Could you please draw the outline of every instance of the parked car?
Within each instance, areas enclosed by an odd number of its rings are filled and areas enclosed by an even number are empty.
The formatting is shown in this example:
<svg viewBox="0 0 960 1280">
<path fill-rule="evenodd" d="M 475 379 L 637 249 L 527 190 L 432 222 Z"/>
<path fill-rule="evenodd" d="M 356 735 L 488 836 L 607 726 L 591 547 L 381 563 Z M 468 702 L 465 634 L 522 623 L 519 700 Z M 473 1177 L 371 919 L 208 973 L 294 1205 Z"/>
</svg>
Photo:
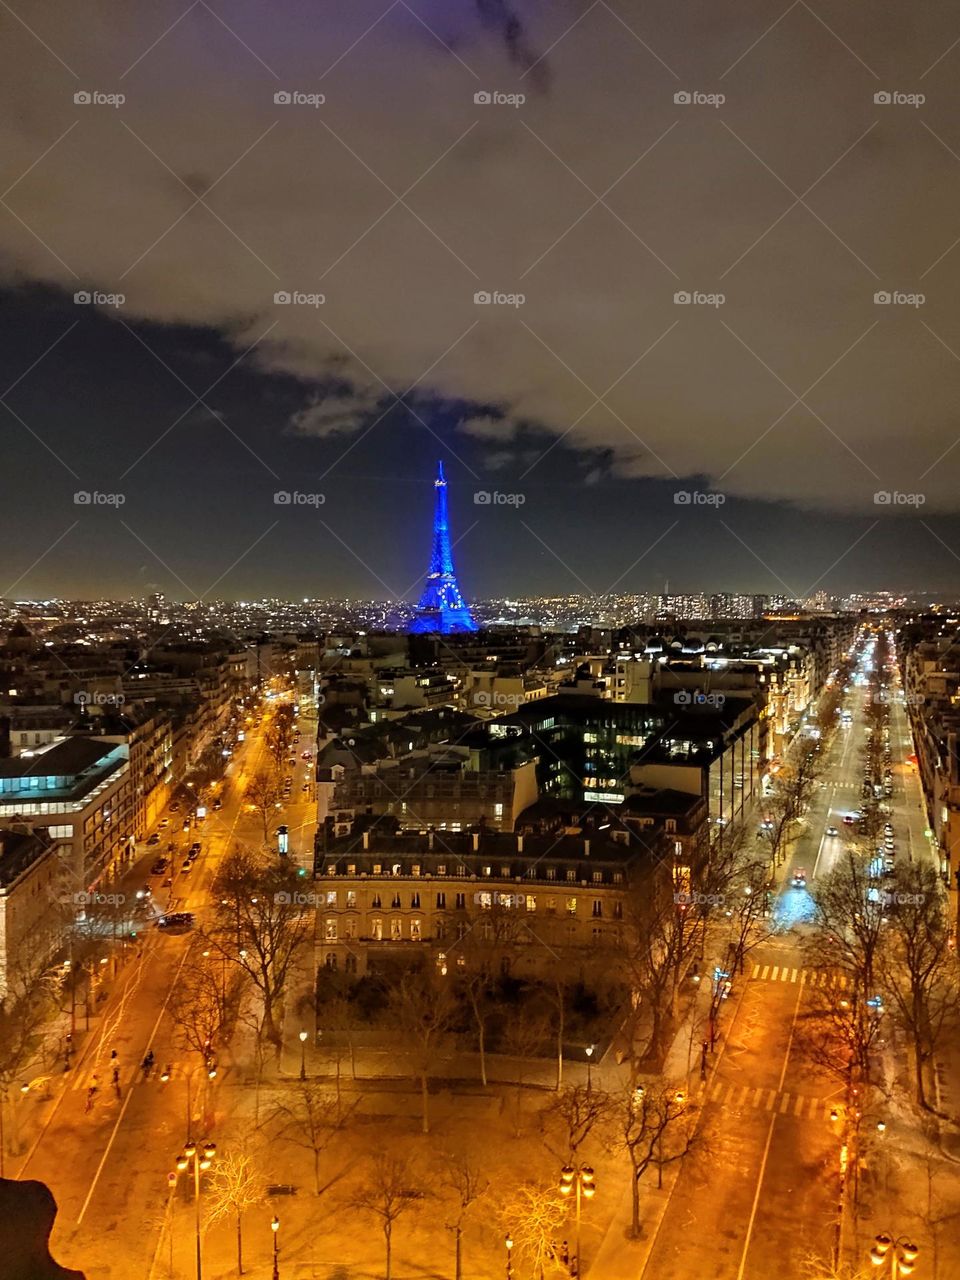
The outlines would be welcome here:
<svg viewBox="0 0 960 1280">
<path fill-rule="evenodd" d="M 151 866 L 150 874 L 155 875 L 160 875 L 164 873 L 167 867 L 167 863 L 168 861 L 166 857 L 158 857 Z"/>
<path fill-rule="evenodd" d="M 181 869 L 181 873 L 188 873 L 192 871 L 193 863 L 188 857 L 182 864 Z"/>
<path fill-rule="evenodd" d="M 157 920 L 157 928 L 163 930 L 171 930 L 177 928 L 190 929 L 196 920 L 192 912 L 176 912 L 160 916 Z"/>
<path fill-rule="evenodd" d="M 154 846 L 160 843 L 160 837 L 158 833 L 154 832 L 148 838 L 146 842 L 147 846 Z"/>
</svg>

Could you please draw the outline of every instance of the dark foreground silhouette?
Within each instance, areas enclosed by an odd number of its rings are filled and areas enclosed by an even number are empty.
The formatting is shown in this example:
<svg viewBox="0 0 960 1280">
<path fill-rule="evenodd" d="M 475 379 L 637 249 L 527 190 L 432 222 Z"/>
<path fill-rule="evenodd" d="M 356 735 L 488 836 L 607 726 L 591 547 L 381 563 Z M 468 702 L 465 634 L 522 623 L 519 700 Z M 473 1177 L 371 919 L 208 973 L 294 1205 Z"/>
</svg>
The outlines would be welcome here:
<svg viewBox="0 0 960 1280">
<path fill-rule="evenodd" d="M 0 1179 L 0 1280 L 86 1280 L 82 1272 L 62 1268 L 50 1256 L 48 1244 L 57 1211 L 56 1202 L 48 1187 L 41 1182 Z"/>
</svg>

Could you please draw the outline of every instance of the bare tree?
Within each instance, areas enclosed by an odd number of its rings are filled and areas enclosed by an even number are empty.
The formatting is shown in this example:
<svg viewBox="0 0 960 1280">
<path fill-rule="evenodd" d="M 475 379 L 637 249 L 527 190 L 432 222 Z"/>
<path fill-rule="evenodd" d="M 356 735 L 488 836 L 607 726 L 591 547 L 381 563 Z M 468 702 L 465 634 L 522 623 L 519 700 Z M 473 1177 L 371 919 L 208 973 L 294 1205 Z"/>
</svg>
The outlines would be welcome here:
<svg viewBox="0 0 960 1280">
<path fill-rule="evenodd" d="M 297 1083 L 283 1102 L 277 1104 L 269 1118 L 278 1123 L 279 1136 L 312 1153 L 315 1194 L 319 1197 L 327 1187 L 321 1186 L 321 1164 L 323 1154 L 330 1145 L 343 1122 L 341 1110 L 335 1098 L 316 1082 L 306 1081 Z"/>
<path fill-rule="evenodd" d="M 16 1087 L 19 1092 L 23 1070 L 44 1052 L 46 1022 L 54 1006 L 55 981 L 51 975 L 40 973 L 24 964 L 14 968 L 7 968 L 5 975 L 7 990 L 4 1000 L 0 1004 L 0 1109 L 5 1109 L 8 1094 Z M 15 1106 L 11 1110 L 6 1127 L 0 1114 L 0 1125 L 5 1137 L 5 1145 L 11 1154 L 19 1153 L 19 1135 L 17 1127 L 17 1110 Z M 5 1158 L 3 1146 L 0 1146 L 0 1177 L 2 1177 Z"/>
<path fill-rule="evenodd" d="M 237 1018 L 239 997 L 235 972 L 227 976 L 225 957 L 214 958 L 201 952 L 198 945 L 191 950 L 189 963 L 184 966 L 173 990 L 168 1008 L 182 1044 L 206 1060 L 218 1045 L 226 1043 Z"/>
<path fill-rule="evenodd" d="M 871 998 L 874 994 L 877 960 L 883 927 L 883 914 L 877 885 L 870 875 L 870 855 L 868 850 L 848 845 L 830 873 L 818 881 L 814 895 L 819 930 L 809 941 L 807 949 L 813 963 L 819 967 L 837 971 L 845 976 L 855 995 L 862 999 Z"/>
<path fill-rule="evenodd" d="M 548 1103 L 541 1113 L 541 1121 L 547 1129 L 555 1129 L 560 1133 L 563 1148 L 562 1157 L 567 1163 L 575 1163 L 580 1149 L 596 1128 L 602 1127 L 609 1114 L 610 1099 L 606 1093 L 600 1090 L 577 1085 L 565 1088 Z"/>
<path fill-rule="evenodd" d="M 253 1156 L 246 1150 L 237 1150 L 220 1157 L 213 1167 L 205 1200 L 207 1209 L 206 1220 L 207 1227 L 223 1219 L 233 1219 L 235 1223 L 237 1255 L 237 1271 L 239 1275 L 244 1274 L 242 1228 L 243 1216 L 246 1211 L 262 1202 L 265 1192 L 264 1182 Z"/>
<path fill-rule="evenodd" d="M 623 1090 L 612 1102 L 612 1144 L 613 1148 L 627 1153 L 631 1167 L 631 1234 L 635 1237 L 641 1233 L 639 1187 L 640 1180 L 649 1166 L 654 1165 L 658 1171 L 658 1186 L 662 1186 L 662 1172 L 665 1165 L 684 1158 L 694 1146 L 696 1139 L 693 1113 L 685 1094 L 677 1085 L 659 1081 L 650 1084 L 631 1086 Z"/>
<path fill-rule="evenodd" d="M 370 1161 L 367 1179 L 355 1195 L 352 1202 L 354 1207 L 378 1220 L 384 1237 L 385 1251 L 385 1280 L 391 1280 L 393 1234 L 396 1223 L 403 1214 L 411 1209 L 422 1196 L 412 1162 L 408 1159 L 394 1156 L 381 1152 Z"/>
<path fill-rule="evenodd" d="M 414 1078 L 419 1081 L 421 1093 L 421 1124 L 423 1134 L 429 1133 L 429 1083 L 431 1072 L 454 1024 L 457 1012 L 456 1002 L 450 985 L 440 977 L 423 969 L 412 969 L 404 973 L 396 987 L 391 991 L 389 1005 L 390 1020 L 399 1037 L 402 1049 L 406 1053 Z"/>
<path fill-rule="evenodd" d="M 446 1225 L 455 1236 L 455 1280 L 462 1280 L 462 1243 L 464 1223 L 471 1210 L 486 1194 L 489 1183 L 464 1155 L 446 1155 L 444 1163 L 443 1185 L 452 1195 L 453 1220 Z"/>
<path fill-rule="evenodd" d="M 537 1280 L 544 1280 L 545 1270 L 549 1264 L 553 1270 L 557 1263 L 555 1241 L 566 1219 L 567 1205 L 562 1199 L 556 1186 L 541 1186 L 526 1184 L 517 1188 L 502 1205 L 499 1216 L 520 1257 L 526 1260 Z"/>
<path fill-rule="evenodd" d="M 928 1110 L 924 1073 L 946 1028 L 956 1025 L 960 1008 L 960 978 L 955 950 L 950 944 L 946 896 L 935 868 L 911 862 L 898 867 L 892 889 L 883 893 L 881 902 L 889 920 L 879 958 L 884 990 L 889 997 L 893 1016 L 910 1039 L 913 1055 L 917 1105 Z"/>
<path fill-rule="evenodd" d="M 259 815 L 262 824 L 263 840 L 265 845 L 269 843 L 270 831 L 282 798 L 282 787 L 277 775 L 263 770 L 253 775 L 247 785 L 244 795 L 245 802 Z"/>
<path fill-rule="evenodd" d="M 527 1062 L 543 1051 L 551 1037 L 551 1027 L 549 1017 L 543 1012 L 528 1012 L 524 1010 L 523 1014 L 508 1018 L 503 1034 L 502 1046 L 505 1053 L 517 1058 L 516 1137 L 521 1132 L 521 1099 Z"/>
<path fill-rule="evenodd" d="M 300 902 L 299 882 L 295 873 L 282 864 L 255 857 L 239 849 L 224 858 L 214 885 L 215 921 L 211 942 L 247 974 L 262 1000 L 264 1033 L 279 1053 L 282 1044 L 279 1017 L 287 980 L 294 958 L 306 940 L 309 922 Z"/>
</svg>

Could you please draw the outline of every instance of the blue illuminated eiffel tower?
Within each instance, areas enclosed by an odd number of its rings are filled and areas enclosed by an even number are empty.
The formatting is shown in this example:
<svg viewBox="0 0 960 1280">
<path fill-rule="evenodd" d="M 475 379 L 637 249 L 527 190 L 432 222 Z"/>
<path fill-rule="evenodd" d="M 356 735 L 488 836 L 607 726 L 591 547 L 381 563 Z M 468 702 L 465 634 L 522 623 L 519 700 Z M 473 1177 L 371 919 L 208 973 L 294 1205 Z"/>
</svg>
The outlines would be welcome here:
<svg viewBox="0 0 960 1280">
<path fill-rule="evenodd" d="M 448 519 L 447 486 L 442 462 L 438 462 L 437 477 L 435 481 L 435 508 L 431 559 L 425 584 L 410 630 L 415 633 L 437 632 L 441 633 L 472 632 L 478 629 L 462 596 L 453 565 Z"/>
</svg>

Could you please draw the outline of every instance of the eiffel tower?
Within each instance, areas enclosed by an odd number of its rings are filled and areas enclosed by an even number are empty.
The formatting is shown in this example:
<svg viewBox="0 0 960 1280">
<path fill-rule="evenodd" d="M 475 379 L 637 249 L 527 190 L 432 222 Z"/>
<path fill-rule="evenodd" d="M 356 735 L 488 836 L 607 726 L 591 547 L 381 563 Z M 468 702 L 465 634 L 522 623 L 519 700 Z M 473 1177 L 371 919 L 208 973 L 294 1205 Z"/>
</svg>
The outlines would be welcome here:
<svg viewBox="0 0 960 1280">
<path fill-rule="evenodd" d="M 435 481 L 435 508 L 431 559 L 425 584 L 410 629 L 413 633 L 452 633 L 477 631 L 477 626 L 463 598 L 455 573 L 450 542 L 447 497 L 447 486 L 442 462 L 438 462 L 437 477 Z"/>
</svg>

